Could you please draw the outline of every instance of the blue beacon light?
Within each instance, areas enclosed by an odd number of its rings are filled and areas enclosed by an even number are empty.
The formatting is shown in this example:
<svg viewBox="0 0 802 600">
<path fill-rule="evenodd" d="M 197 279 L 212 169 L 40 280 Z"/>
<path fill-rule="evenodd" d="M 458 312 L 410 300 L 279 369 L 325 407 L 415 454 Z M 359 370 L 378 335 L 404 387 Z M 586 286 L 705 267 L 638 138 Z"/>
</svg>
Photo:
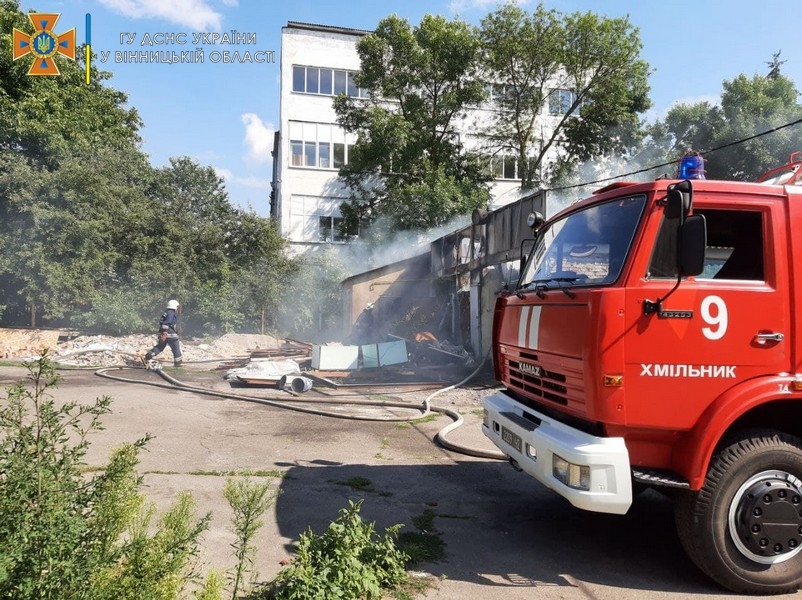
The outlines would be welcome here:
<svg viewBox="0 0 802 600">
<path fill-rule="evenodd" d="M 678 179 L 705 179 L 704 159 L 700 154 L 695 153 L 685 155 L 681 158 L 678 171 Z"/>
</svg>

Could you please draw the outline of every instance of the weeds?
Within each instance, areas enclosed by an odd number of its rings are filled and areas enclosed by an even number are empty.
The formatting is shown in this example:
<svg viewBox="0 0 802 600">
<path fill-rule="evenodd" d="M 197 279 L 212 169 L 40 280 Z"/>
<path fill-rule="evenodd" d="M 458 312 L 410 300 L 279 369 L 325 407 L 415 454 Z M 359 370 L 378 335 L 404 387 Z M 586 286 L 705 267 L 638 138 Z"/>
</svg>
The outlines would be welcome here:
<svg viewBox="0 0 802 600">
<path fill-rule="evenodd" d="M 425 562 L 436 562 L 445 558 L 445 544 L 434 527 L 434 520 L 437 515 L 431 508 L 427 508 L 421 515 L 412 518 L 412 523 L 417 531 L 404 532 L 398 536 L 399 547 L 409 556 L 409 565 L 415 565 Z"/>
<path fill-rule="evenodd" d="M 382 597 L 383 592 L 406 582 L 408 577 L 404 566 L 408 558 L 396 545 L 397 532 L 401 525 L 395 525 L 386 529 L 383 537 L 378 534 L 373 523 L 366 523 L 359 514 L 362 502 L 349 502 L 349 507 L 341 510 L 339 516 L 322 535 L 318 536 L 310 530 L 301 535 L 297 555 L 290 566 L 282 570 L 259 597 L 268 600 L 328 600 L 332 598 L 346 598 L 376 600 Z"/>
<path fill-rule="evenodd" d="M 232 521 L 233 529 L 237 540 L 232 544 L 236 561 L 232 576 L 232 600 L 236 600 L 240 591 L 244 586 L 244 578 L 249 575 L 251 584 L 256 580 L 257 574 L 254 568 L 254 559 L 256 548 L 252 544 L 253 538 L 263 524 L 261 517 L 275 500 L 277 493 L 270 494 L 270 483 L 257 483 L 247 478 L 232 478 L 227 480 L 224 492 L 224 496 L 233 510 L 234 514 Z"/>
</svg>

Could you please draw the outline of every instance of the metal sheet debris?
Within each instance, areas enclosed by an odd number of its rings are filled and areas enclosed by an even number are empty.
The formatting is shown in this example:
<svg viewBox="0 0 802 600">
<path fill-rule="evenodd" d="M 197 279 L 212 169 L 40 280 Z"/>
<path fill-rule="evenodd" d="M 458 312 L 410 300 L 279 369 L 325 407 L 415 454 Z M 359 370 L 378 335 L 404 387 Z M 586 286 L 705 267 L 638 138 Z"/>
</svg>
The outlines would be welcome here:
<svg viewBox="0 0 802 600">
<path fill-rule="evenodd" d="M 359 366 L 359 346 L 325 346 L 315 345 L 312 349 L 312 368 L 323 370 L 356 370 Z"/>
</svg>

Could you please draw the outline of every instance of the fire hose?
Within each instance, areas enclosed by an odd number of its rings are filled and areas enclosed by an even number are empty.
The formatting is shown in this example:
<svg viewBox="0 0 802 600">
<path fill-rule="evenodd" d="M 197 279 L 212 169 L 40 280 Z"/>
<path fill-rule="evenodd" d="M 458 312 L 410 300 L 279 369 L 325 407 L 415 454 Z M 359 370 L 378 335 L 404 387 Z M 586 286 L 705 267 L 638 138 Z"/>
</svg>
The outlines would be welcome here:
<svg viewBox="0 0 802 600">
<path fill-rule="evenodd" d="M 456 411 L 448 408 L 431 405 L 431 400 L 441 394 L 462 386 L 476 375 L 487 360 L 486 356 L 475 370 L 460 382 L 437 390 L 431 394 L 419 405 L 403 402 L 396 402 L 349 399 L 347 403 L 337 400 L 322 399 L 306 400 L 298 398 L 286 401 L 276 400 L 215 390 L 182 382 L 158 368 L 148 370 L 157 373 L 166 383 L 129 378 L 113 375 L 111 371 L 118 371 L 131 367 L 107 367 L 95 371 L 96 375 L 113 380 L 171 389 L 175 389 L 233 400 L 249 402 L 319 416 L 352 420 L 405 422 L 416 421 L 435 413 L 447 415 L 453 422 L 439 431 L 433 440 L 445 449 L 466 455 L 497 460 L 507 460 L 506 456 L 500 453 L 461 445 L 447 439 L 447 435 L 464 424 L 464 418 Z M 363 415 L 345 414 L 338 412 L 296 405 L 297 402 L 308 402 L 318 404 L 327 404 L 331 403 L 386 408 L 400 408 L 410 410 L 416 410 L 421 413 L 413 418 L 405 417 L 380 417 Z"/>
</svg>

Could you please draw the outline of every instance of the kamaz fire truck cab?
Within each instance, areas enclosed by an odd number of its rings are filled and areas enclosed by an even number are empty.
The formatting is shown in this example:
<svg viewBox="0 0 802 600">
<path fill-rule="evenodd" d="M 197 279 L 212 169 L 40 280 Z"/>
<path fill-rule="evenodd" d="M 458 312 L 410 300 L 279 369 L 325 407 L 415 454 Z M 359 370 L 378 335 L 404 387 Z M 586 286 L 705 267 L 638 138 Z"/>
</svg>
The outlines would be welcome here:
<svg viewBox="0 0 802 600">
<path fill-rule="evenodd" d="M 802 581 L 802 319 L 802 193 L 802 163 L 797 152 L 786 165 L 765 175 L 760 183 L 705 180 L 693 163 L 675 180 L 612 184 L 548 219 L 532 218 L 536 241 L 524 261 L 517 286 L 500 294 L 494 312 L 493 349 L 495 376 L 507 389 L 486 398 L 483 431 L 508 457 L 512 465 L 548 486 L 580 509 L 621 514 L 627 512 L 637 490 L 645 486 L 661 489 L 674 498 L 678 534 L 687 553 L 702 570 L 725 587 L 741 593 L 778 593 L 796 590 Z"/>
</svg>

